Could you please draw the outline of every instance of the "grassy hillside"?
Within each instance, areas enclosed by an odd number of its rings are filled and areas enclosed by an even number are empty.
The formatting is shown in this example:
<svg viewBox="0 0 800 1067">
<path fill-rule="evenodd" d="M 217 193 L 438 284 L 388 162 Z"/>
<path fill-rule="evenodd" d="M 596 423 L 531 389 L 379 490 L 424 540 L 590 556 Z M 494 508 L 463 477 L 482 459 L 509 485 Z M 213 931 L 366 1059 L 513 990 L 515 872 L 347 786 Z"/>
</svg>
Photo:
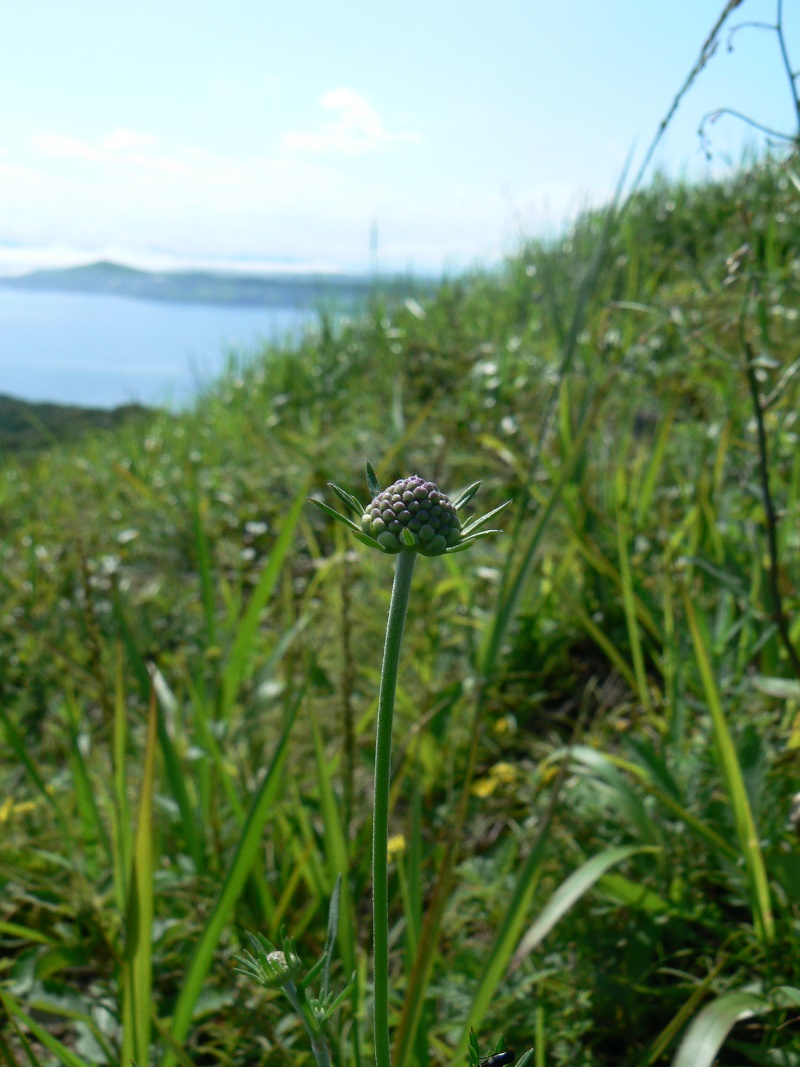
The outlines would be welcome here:
<svg viewBox="0 0 800 1067">
<path fill-rule="evenodd" d="M 427 301 L 375 305 L 359 320 L 334 330 L 325 322 L 294 351 L 271 350 L 217 382 L 189 413 L 153 417 L 0 468 L 3 612 L 0 616 L 0 944 L 0 1059 L 71 1063 L 152 1063 L 311 1064 L 305 1033 L 279 992 L 260 990 L 233 971 L 247 930 L 291 933 L 306 967 L 320 956 L 337 873 L 345 875 L 333 983 L 357 977 L 330 1033 L 335 1064 L 370 1063 L 370 815 L 374 718 L 392 566 L 302 500 L 310 493 L 336 507 L 329 480 L 365 499 L 364 459 L 371 459 L 383 484 L 417 471 L 451 493 L 481 479 L 481 511 L 511 498 L 502 536 L 460 555 L 418 562 L 405 638 L 395 726 L 390 848 L 392 1023 L 398 1065 L 463 1063 L 470 1023 L 486 1048 L 503 1032 L 513 1049 L 536 1047 L 535 1066 L 713 1063 L 691 1023 L 708 1010 L 719 1024 L 720 1064 L 800 1064 L 800 819 L 791 799 L 800 787 L 800 488 L 798 322 L 800 311 L 800 196 L 794 163 L 763 163 L 714 186 L 653 185 L 618 215 L 589 213 L 557 244 L 529 243 L 496 271 L 452 280 Z"/>
<path fill-rule="evenodd" d="M 82 436 L 89 432 L 115 428 L 128 421 L 140 419 L 148 414 L 146 409 L 138 404 L 122 405 L 112 409 L 89 408 L 43 402 L 29 402 L 13 397 L 0 394 L 0 451 L 30 451 Z"/>
</svg>

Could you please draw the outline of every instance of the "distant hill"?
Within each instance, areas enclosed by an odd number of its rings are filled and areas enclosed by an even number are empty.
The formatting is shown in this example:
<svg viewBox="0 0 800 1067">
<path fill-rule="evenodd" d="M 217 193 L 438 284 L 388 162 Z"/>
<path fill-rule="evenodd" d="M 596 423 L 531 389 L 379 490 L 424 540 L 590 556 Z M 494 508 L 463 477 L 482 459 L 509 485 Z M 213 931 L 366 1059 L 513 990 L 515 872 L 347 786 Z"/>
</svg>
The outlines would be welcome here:
<svg viewBox="0 0 800 1067">
<path fill-rule="evenodd" d="M 365 276 L 316 274 L 239 274 L 204 271 L 147 272 L 105 260 L 88 265 L 63 269 L 37 270 L 22 276 L 0 278 L 0 286 L 25 290 L 75 292 L 115 295 L 138 299 L 183 303 L 221 304 L 257 307 L 305 308 L 329 301 L 346 305 L 360 303 L 378 288 L 382 292 L 403 295 L 431 287 L 429 283 L 413 283 L 407 278 L 381 278 L 379 283 Z"/>
<path fill-rule="evenodd" d="M 7 451 L 29 451 L 78 437 L 86 432 L 114 428 L 129 420 L 142 418 L 149 414 L 148 409 L 138 404 L 129 404 L 110 409 L 87 408 L 43 402 L 29 402 L 0 393 L 0 453 Z"/>
</svg>

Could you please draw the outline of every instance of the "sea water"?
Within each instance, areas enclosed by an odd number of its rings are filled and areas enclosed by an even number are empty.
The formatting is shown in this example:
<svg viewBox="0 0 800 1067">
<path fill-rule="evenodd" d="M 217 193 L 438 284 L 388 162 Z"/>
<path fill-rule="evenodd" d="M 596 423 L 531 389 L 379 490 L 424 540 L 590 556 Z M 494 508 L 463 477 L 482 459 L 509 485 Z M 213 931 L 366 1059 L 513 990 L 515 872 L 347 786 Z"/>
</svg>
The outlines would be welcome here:
<svg viewBox="0 0 800 1067">
<path fill-rule="evenodd" d="M 107 295 L 25 291 L 0 288 L 0 392 L 29 400 L 106 407 L 132 402 L 184 406 L 219 374 L 231 354 L 243 359 L 256 353 L 265 342 L 292 341 L 317 320 L 313 309 L 240 307 L 228 305 L 152 302 Z"/>
</svg>

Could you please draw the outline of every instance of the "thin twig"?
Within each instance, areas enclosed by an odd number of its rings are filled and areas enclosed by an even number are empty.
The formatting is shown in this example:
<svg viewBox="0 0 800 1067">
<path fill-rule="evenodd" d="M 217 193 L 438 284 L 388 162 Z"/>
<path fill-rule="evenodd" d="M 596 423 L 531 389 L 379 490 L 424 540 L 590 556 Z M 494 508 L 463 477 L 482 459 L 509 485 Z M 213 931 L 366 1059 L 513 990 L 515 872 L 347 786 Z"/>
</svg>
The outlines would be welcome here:
<svg viewBox="0 0 800 1067">
<path fill-rule="evenodd" d="M 755 120 L 743 113 L 735 109 L 724 107 L 710 112 L 703 116 L 698 132 L 705 141 L 705 126 L 710 123 L 715 123 L 720 118 L 725 115 L 735 118 L 771 137 L 775 137 L 788 142 L 796 142 L 797 136 L 767 126 Z"/>
<path fill-rule="evenodd" d="M 743 0 L 729 0 L 711 30 L 702 47 L 698 58 L 675 97 L 667 113 L 660 123 L 633 183 L 632 192 L 638 188 L 651 161 L 658 145 L 684 97 L 716 51 L 719 44 L 719 33 L 728 17 L 734 10 L 740 6 Z"/>
<path fill-rule="evenodd" d="M 777 0 L 776 30 L 783 63 L 792 93 L 798 129 L 797 140 L 800 141 L 800 99 L 798 95 L 796 82 L 797 74 L 793 72 L 787 49 L 783 25 L 783 0 Z"/>
</svg>

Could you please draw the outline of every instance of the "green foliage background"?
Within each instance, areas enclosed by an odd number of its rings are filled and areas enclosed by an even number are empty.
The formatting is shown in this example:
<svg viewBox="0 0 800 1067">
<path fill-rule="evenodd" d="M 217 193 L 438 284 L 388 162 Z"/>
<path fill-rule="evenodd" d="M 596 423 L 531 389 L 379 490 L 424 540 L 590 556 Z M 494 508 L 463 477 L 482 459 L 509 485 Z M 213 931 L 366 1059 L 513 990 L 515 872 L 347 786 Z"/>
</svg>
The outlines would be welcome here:
<svg viewBox="0 0 800 1067">
<path fill-rule="evenodd" d="M 325 316 L 299 346 L 240 361 L 185 414 L 162 413 L 22 459 L 7 455 L 0 472 L 0 831 L 0 1057 L 30 1063 L 309 1063 L 303 1030 L 277 993 L 256 991 L 232 970 L 249 928 L 276 940 L 284 924 L 310 967 L 324 946 L 329 897 L 344 873 L 336 977 L 343 985 L 355 969 L 358 989 L 341 1007 L 331 1053 L 338 1064 L 369 1062 L 369 820 L 375 707 L 392 562 L 360 546 L 302 499 L 336 482 L 364 498 L 363 460 L 371 458 L 383 483 L 418 472 L 452 494 L 480 478 L 482 511 L 513 498 L 504 538 L 417 567 L 398 694 L 392 824 L 392 948 L 398 1054 L 408 1064 L 464 1062 L 469 1025 L 520 1050 L 536 1044 L 536 1065 L 670 1063 L 689 1022 L 706 1005 L 752 1012 L 733 1029 L 718 1063 L 800 1064 L 800 1014 L 783 987 L 800 987 L 800 819 L 789 817 L 800 778 L 800 685 L 777 629 L 748 356 L 761 394 L 778 528 L 778 586 L 794 649 L 800 648 L 800 461 L 799 434 L 800 184 L 794 159 L 748 164 L 727 181 L 697 186 L 656 181 L 618 213 L 587 213 L 556 243 L 529 242 L 499 269 L 449 280 L 422 303 L 373 301 L 349 323 Z M 438 902 L 440 921 L 421 926 Z"/>
</svg>

